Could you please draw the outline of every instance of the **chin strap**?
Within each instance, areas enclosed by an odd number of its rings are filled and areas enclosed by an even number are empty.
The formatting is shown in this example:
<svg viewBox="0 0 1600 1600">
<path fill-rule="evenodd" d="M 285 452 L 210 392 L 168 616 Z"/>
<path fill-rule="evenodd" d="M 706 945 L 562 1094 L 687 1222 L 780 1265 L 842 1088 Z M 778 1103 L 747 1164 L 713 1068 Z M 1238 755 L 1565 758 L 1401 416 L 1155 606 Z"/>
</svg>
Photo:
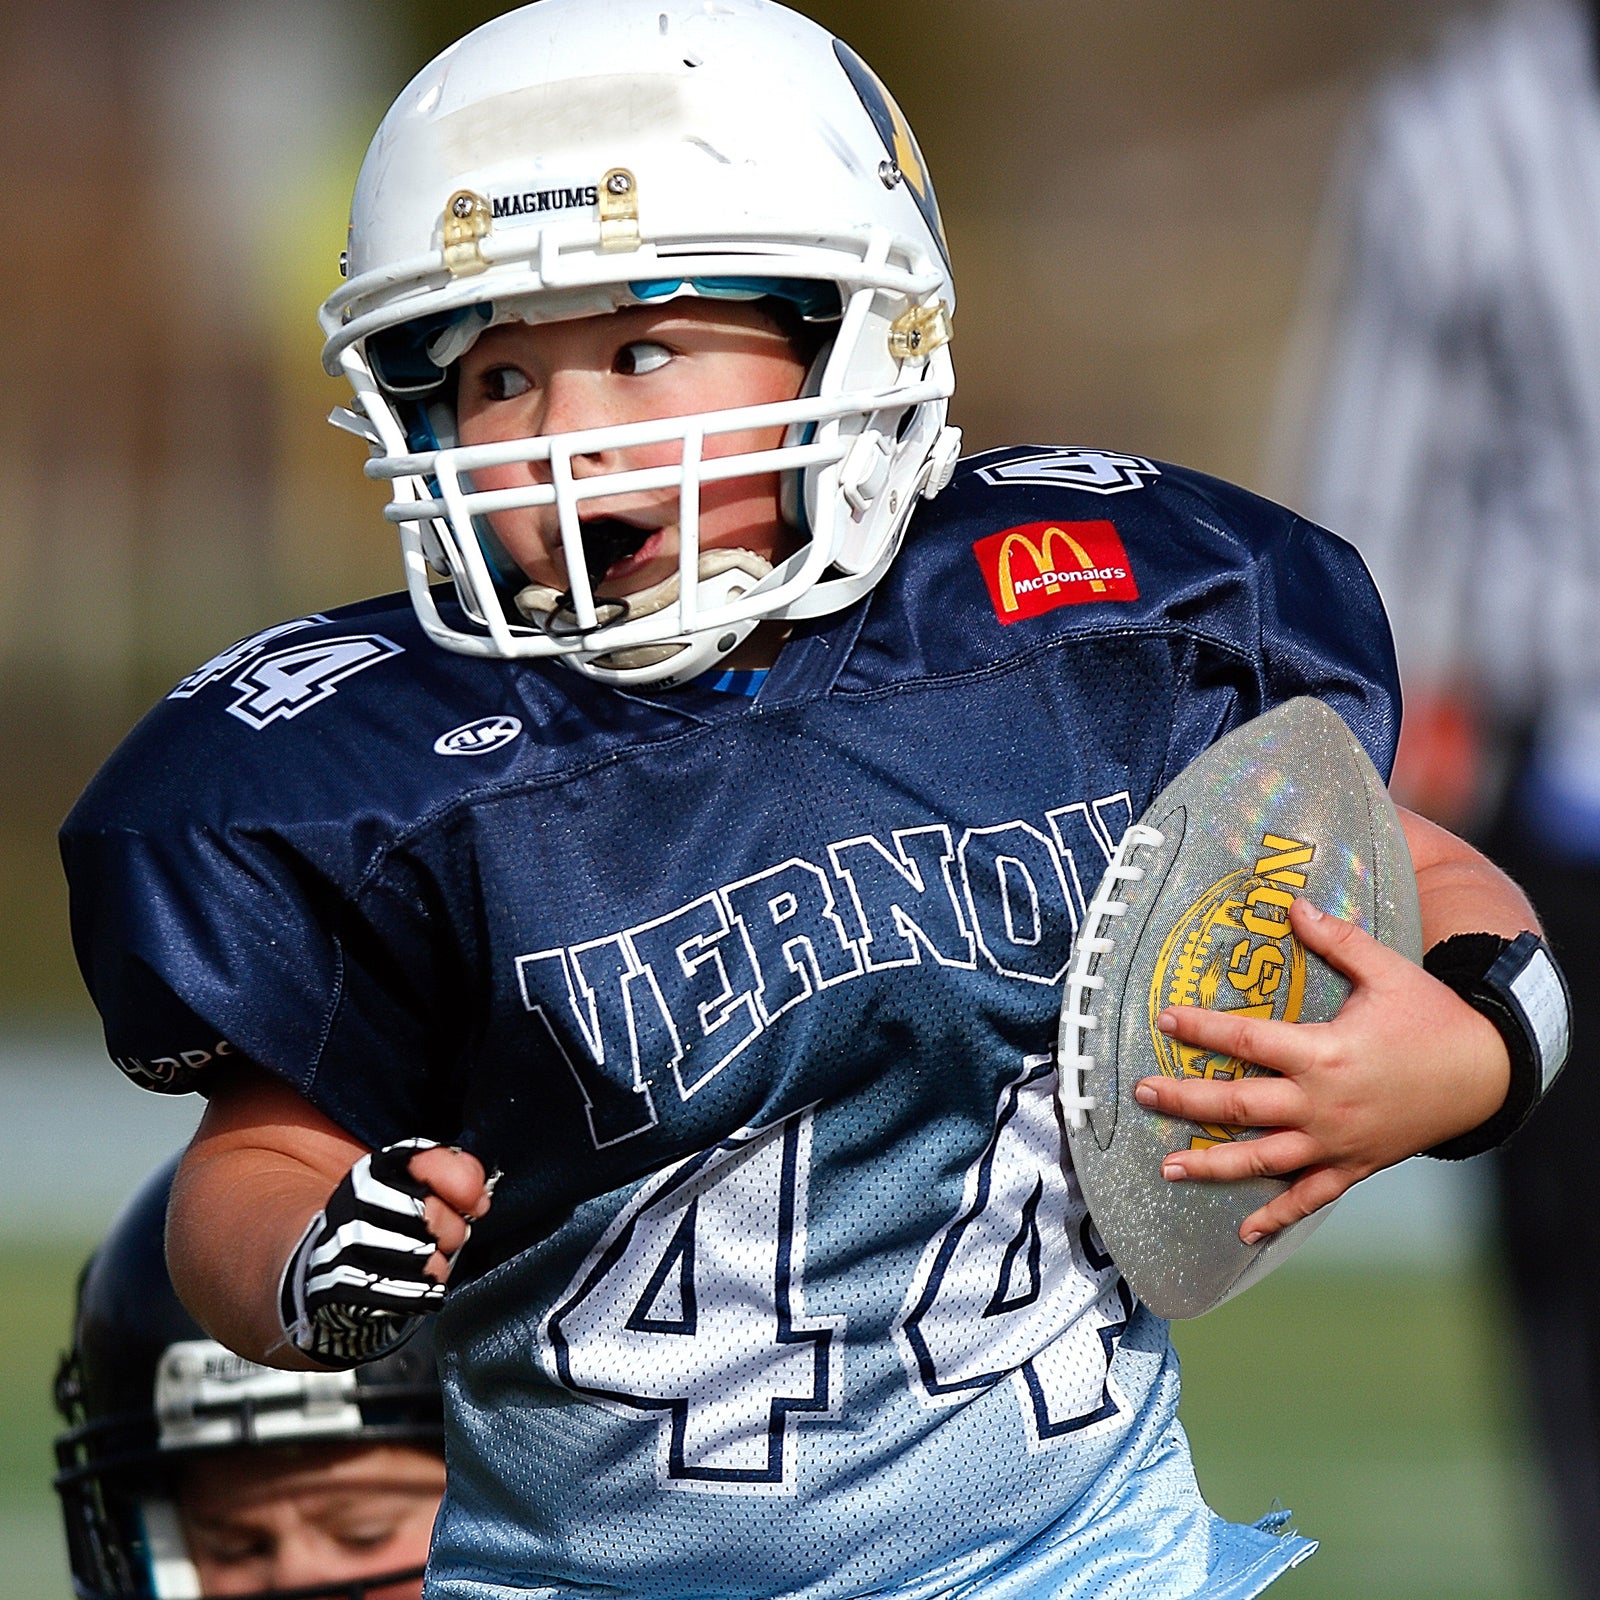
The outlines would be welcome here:
<svg viewBox="0 0 1600 1600">
<path fill-rule="evenodd" d="M 603 677 L 615 673 L 629 673 L 673 663 L 670 673 L 654 673 L 638 682 L 695 676 L 732 651 L 756 626 L 754 619 L 683 641 L 628 647 L 587 657 L 572 664 Z M 698 559 L 699 597 L 703 605 L 721 606 L 749 592 L 772 572 L 772 565 L 756 553 L 740 549 L 703 550 Z M 514 601 L 522 615 L 556 637 L 572 637 L 576 626 L 570 590 L 563 592 L 546 585 L 530 584 L 517 594 Z M 681 592 L 680 574 L 674 572 L 653 586 L 619 600 L 596 599 L 597 612 L 603 615 L 602 626 L 654 614 L 677 602 Z M 602 607 L 621 606 L 619 616 L 604 618 Z"/>
</svg>

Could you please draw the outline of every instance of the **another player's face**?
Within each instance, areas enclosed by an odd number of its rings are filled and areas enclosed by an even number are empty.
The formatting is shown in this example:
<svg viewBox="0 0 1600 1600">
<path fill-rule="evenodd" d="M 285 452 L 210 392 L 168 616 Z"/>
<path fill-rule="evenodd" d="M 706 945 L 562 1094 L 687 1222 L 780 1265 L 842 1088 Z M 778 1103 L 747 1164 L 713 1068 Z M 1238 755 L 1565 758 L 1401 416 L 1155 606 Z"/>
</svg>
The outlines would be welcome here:
<svg viewBox="0 0 1600 1600">
<path fill-rule="evenodd" d="M 794 399 L 802 386 L 807 364 L 775 322 L 755 304 L 687 300 L 546 325 L 503 324 L 484 333 L 459 363 L 458 424 L 462 444 L 482 444 Z M 679 502 L 676 488 L 585 500 L 580 513 L 585 521 L 610 517 L 637 529 L 639 547 L 612 562 L 596 591 L 611 598 L 642 591 L 677 571 Z M 699 547 L 748 549 L 774 563 L 791 553 L 798 541 L 779 515 L 779 476 L 772 474 L 705 484 L 700 495 Z M 490 520 L 501 543 L 529 578 L 562 591 L 569 588 L 554 506 L 494 513 Z M 675 441 L 573 457 L 572 472 L 577 478 L 679 463 L 682 447 Z M 521 463 L 473 471 L 473 483 L 480 491 L 550 482 L 549 463 Z M 781 443 L 782 428 L 710 436 L 704 443 L 708 458 L 772 448 Z"/>
<path fill-rule="evenodd" d="M 444 1488 L 444 1465 L 440 1455 L 408 1445 L 374 1445 L 346 1448 L 331 1446 L 245 1450 L 225 1453 L 188 1465 L 178 1487 L 177 1506 L 184 1537 L 206 1597 L 237 1596 L 268 1588 L 290 1588 L 350 1581 L 422 1565 L 426 1561 L 433 1524 Z M 421 1579 L 370 1591 L 370 1600 L 420 1600 Z"/>
</svg>

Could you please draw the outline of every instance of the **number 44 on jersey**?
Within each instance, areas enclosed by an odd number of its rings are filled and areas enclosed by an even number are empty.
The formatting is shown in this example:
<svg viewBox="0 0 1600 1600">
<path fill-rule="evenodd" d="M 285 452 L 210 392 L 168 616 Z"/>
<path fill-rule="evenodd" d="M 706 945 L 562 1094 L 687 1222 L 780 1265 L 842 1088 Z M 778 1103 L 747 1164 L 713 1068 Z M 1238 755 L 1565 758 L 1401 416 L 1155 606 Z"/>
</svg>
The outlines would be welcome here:
<svg viewBox="0 0 1600 1600">
<path fill-rule="evenodd" d="M 560 1384 L 633 1421 L 653 1421 L 658 1429 L 657 1480 L 664 1487 L 747 1493 L 794 1488 L 793 1428 L 840 1419 L 850 1397 L 843 1318 L 807 1314 L 805 1273 L 813 1108 L 766 1129 L 743 1132 L 651 1179 L 623 1209 L 541 1327 L 542 1357 Z M 1118 1416 L 1122 1406 L 1109 1366 L 1132 1309 L 1131 1296 L 1093 1234 L 1077 1186 L 1063 1165 L 1053 1063 L 1032 1057 L 1002 1093 L 991 1141 L 965 1176 L 961 1207 L 924 1250 L 893 1329 L 915 1395 L 930 1408 L 958 1405 L 1001 1382 L 1014 1384 L 1029 1449 L 1043 1448 Z"/>
</svg>

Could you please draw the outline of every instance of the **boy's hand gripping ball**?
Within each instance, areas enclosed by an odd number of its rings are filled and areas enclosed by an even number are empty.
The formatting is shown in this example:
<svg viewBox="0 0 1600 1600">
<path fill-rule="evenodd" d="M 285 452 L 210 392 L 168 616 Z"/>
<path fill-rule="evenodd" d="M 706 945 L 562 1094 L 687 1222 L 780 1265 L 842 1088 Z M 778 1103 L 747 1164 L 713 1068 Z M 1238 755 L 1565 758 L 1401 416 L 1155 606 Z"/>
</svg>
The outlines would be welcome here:
<svg viewBox="0 0 1600 1600">
<path fill-rule="evenodd" d="M 1365 752 L 1338 715 L 1313 698 L 1290 701 L 1227 735 L 1186 768 L 1125 835 L 1106 870 L 1076 941 L 1060 1022 L 1058 1057 L 1071 1157 L 1096 1229 L 1133 1290 L 1153 1312 L 1172 1319 L 1199 1316 L 1261 1279 L 1304 1242 L 1328 1208 L 1249 1247 L 1238 1236 L 1243 1219 L 1290 1185 L 1291 1178 L 1171 1184 L 1160 1175 L 1164 1158 L 1173 1151 L 1259 1136 L 1265 1130 L 1199 1125 L 1140 1107 L 1132 1096 L 1138 1080 L 1157 1074 L 1235 1078 L 1267 1069 L 1172 1040 L 1156 1028 L 1162 1009 L 1179 1003 L 1293 1022 L 1331 1021 L 1349 991 L 1349 981 L 1301 945 L 1288 928 L 1288 907 L 1299 894 L 1416 961 L 1421 959 L 1420 914 L 1412 865 L 1394 805 Z"/>
</svg>

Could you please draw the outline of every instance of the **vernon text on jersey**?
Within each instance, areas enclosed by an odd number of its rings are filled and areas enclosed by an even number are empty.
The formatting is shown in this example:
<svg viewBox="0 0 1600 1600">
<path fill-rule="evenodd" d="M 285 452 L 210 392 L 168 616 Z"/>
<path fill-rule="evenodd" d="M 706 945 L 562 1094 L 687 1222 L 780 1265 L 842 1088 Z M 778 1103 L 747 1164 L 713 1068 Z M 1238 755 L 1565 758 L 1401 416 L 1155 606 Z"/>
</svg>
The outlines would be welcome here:
<svg viewBox="0 0 1600 1600">
<path fill-rule="evenodd" d="M 519 955 L 515 962 L 523 1004 L 543 1025 L 582 1090 L 592 1139 L 600 1149 L 657 1125 L 656 1087 L 670 1080 L 685 1101 L 724 1069 L 778 1017 L 818 992 L 872 973 L 933 962 L 1048 986 L 1061 984 L 1086 900 L 1132 816 L 1130 795 L 1123 791 L 1049 810 L 1040 826 L 1022 819 L 956 833 L 947 823 L 897 829 L 888 842 L 866 835 L 827 844 L 826 863 L 795 857 L 757 874 L 722 885 L 658 918 L 579 944 Z"/>
</svg>

